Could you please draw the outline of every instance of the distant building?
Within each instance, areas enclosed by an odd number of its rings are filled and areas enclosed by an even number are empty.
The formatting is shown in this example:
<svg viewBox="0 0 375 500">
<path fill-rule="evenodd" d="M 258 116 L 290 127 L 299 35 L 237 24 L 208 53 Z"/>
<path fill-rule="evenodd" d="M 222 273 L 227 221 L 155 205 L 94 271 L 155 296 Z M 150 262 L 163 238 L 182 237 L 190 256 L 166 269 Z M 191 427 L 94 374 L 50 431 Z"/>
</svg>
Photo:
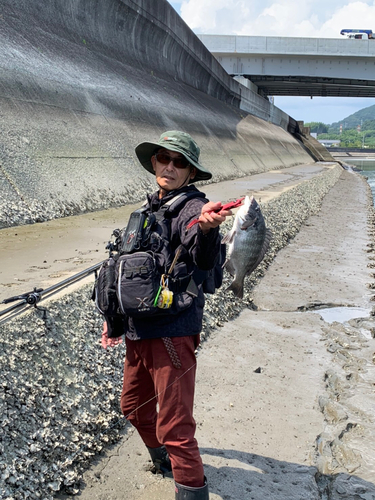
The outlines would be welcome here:
<svg viewBox="0 0 375 500">
<path fill-rule="evenodd" d="M 322 139 L 317 141 L 324 145 L 322 146 L 329 147 L 335 147 L 339 146 L 341 141 L 339 140 L 334 140 Z"/>
</svg>

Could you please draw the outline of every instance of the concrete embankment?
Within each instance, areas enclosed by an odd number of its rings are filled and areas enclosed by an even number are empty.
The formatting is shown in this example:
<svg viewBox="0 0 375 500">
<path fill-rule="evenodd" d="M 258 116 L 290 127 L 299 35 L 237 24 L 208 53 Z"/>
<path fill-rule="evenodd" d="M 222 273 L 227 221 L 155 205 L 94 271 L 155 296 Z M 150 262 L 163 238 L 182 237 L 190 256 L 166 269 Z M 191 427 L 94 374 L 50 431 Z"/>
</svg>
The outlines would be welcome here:
<svg viewBox="0 0 375 500">
<path fill-rule="evenodd" d="M 4 420 L 1 428 L 2 456 L 1 466 L 2 482 L 0 498 L 52 498 L 59 489 L 77 492 L 80 485 L 79 478 L 82 468 L 98 453 L 121 436 L 124 424 L 119 411 L 118 401 L 121 382 L 124 350 L 122 345 L 111 351 L 106 351 L 101 348 L 99 339 L 102 321 L 90 300 L 91 284 L 55 301 L 42 302 L 40 311 L 32 310 L 28 314 L 2 326 L 0 363 L 3 376 L 1 410 Z M 286 192 L 264 204 L 262 210 L 274 235 L 272 246 L 264 262 L 247 284 L 247 293 L 243 301 L 231 299 L 224 290 L 230 279 L 226 275 L 223 289 L 208 300 L 203 337 L 216 336 L 217 328 L 253 304 L 252 285 L 262 276 L 274 257 L 298 232 L 311 213 L 318 212 L 324 197 L 336 183 L 342 171 L 341 167 L 332 165 L 305 181 L 289 188 Z M 129 492 L 108 498 L 136 498 L 137 482 L 131 481 L 127 472 L 127 487 L 121 480 L 121 487 Z M 130 459 L 133 465 L 143 467 L 141 462 L 146 460 L 144 455 L 137 455 L 137 460 Z M 211 403 L 214 407 L 223 396 L 218 394 Z"/>
<path fill-rule="evenodd" d="M 177 128 L 190 132 L 202 148 L 202 162 L 213 172 L 215 181 L 236 178 L 273 169 L 311 162 L 311 156 L 287 130 L 291 119 L 280 111 L 276 113 L 271 104 L 253 92 L 246 108 L 252 115 L 240 108 L 250 91 L 230 78 L 165 0 L 154 1 L 110 0 L 103 1 L 67 0 L 62 7 L 60 2 L 5 0 L 1 4 L 0 105 L 0 227 L 35 222 L 140 201 L 153 186 L 150 176 L 139 165 L 134 156 L 134 146 L 143 140 L 157 139 L 163 131 Z"/>
</svg>

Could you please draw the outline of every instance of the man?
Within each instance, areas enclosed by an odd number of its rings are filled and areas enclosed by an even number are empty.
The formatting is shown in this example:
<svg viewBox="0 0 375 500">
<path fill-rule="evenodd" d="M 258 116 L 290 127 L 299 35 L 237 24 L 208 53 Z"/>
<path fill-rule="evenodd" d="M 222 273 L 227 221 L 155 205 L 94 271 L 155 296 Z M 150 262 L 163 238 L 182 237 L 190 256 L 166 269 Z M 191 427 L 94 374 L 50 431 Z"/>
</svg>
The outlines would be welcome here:
<svg viewBox="0 0 375 500">
<path fill-rule="evenodd" d="M 121 406 L 124 416 L 135 426 L 148 449 L 157 470 L 165 474 L 172 471 L 175 482 L 176 500 L 208 500 L 208 488 L 196 439 L 193 411 L 196 365 L 195 350 L 199 344 L 199 336 L 202 325 L 204 298 L 202 283 L 197 283 L 194 294 L 184 290 L 183 296 L 187 301 L 173 314 L 154 315 L 145 318 L 129 317 L 126 332 L 126 354 Z M 179 247 L 183 250 L 177 262 L 189 277 L 195 269 L 206 271 L 213 268 L 220 252 L 220 238 L 218 226 L 232 213 L 228 210 L 217 213 L 213 212 L 221 207 L 221 203 L 208 202 L 191 183 L 212 178 L 212 174 L 199 163 L 200 150 L 190 135 L 176 130 L 163 133 L 157 143 L 145 142 L 138 145 L 135 151 L 142 166 L 156 177 L 159 190 L 148 198 L 149 213 L 156 213 L 166 203 L 181 193 L 195 193 L 177 213 L 170 217 L 170 249 L 173 255 Z M 199 222 L 187 230 L 188 224 L 197 218 Z"/>
</svg>

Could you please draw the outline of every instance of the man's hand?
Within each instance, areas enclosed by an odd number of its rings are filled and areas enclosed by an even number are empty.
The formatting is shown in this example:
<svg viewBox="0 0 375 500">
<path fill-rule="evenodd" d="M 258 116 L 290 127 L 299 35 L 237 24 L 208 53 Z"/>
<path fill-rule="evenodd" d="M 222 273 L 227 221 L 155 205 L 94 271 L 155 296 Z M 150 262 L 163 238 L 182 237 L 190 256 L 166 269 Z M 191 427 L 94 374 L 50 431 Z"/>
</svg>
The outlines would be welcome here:
<svg viewBox="0 0 375 500">
<path fill-rule="evenodd" d="M 224 222 L 227 217 L 232 215 L 232 211 L 224 209 L 220 211 L 220 209 L 222 206 L 221 202 L 209 202 L 202 207 L 201 214 L 199 218 L 199 226 L 203 233 L 206 234 L 212 229 L 217 227 Z"/>
<path fill-rule="evenodd" d="M 103 329 L 102 333 L 101 344 L 104 349 L 107 349 L 107 347 L 114 347 L 119 344 L 123 342 L 121 337 L 117 338 L 109 338 L 108 335 L 108 328 L 107 321 L 103 321 Z"/>
<path fill-rule="evenodd" d="M 205 234 L 211 229 L 218 226 L 224 221 L 226 217 L 232 215 L 231 209 L 241 206 L 244 199 L 243 197 L 233 201 L 231 201 L 223 205 L 219 202 L 209 202 L 203 206 L 200 217 L 193 220 L 187 225 L 186 229 L 188 230 L 196 224 L 199 223 L 202 231 Z M 216 214 L 219 217 L 215 217 Z"/>
</svg>

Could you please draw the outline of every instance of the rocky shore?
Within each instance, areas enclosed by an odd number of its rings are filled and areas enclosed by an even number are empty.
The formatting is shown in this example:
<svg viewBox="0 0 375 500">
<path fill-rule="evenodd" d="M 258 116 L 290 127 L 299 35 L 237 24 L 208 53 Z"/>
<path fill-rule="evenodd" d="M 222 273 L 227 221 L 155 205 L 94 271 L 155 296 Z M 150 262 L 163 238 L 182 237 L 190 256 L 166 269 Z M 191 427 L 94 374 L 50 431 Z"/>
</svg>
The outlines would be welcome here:
<svg viewBox="0 0 375 500">
<path fill-rule="evenodd" d="M 2 374 L 2 391 L 4 395 L 0 403 L 3 420 L 0 429 L 0 498 L 11 499 L 39 498 L 46 500 L 79 493 L 82 484 L 82 474 L 94 458 L 109 449 L 109 445 L 132 434 L 119 412 L 118 398 L 121 385 L 124 345 L 105 351 L 100 344 L 101 319 L 90 300 L 92 285 L 87 285 L 56 300 L 41 303 L 40 310 L 32 310 L 2 327 L 0 363 Z M 259 308 L 261 301 L 254 299 L 254 285 L 259 283 L 280 250 L 293 240 L 311 215 L 318 214 L 325 196 L 335 185 L 344 171 L 338 165 L 280 195 L 261 207 L 267 223 L 274 235 L 271 248 L 262 264 L 247 281 L 244 300 L 233 299 L 224 291 L 230 279 L 227 275 L 223 286 L 214 296 L 208 296 L 204 322 L 202 358 L 205 359 L 205 346 L 218 337 L 229 320 Z M 309 478 L 321 477 L 319 489 L 314 478 L 315 495 L 302 498 L 317 498 L 374 499 L 369 488 L 352 496 L 323 493 L 333 489 L 324 485 L 327 477 L 337 472 L 337 464 L 346 469 L 348 474 L 358 470 L 358 454 L 350 452 L 351 447 L 343 448 L 343 436 L 353 436 L 359 440 L 359 430 L 364 428 L 364 422 L 356 424 L 335 400 L 341 382 L 335 373 L 326 371 L 327 392 L 319 400 L 319 414 L 324 416 L 328 428 L 317 441 L 311 457 L 311 469 L 307 469 Z M 350 363 L 355 363 L 354 354 L 363 348 L 371 350 L 366 338 L 359 332 L 373 332 L 370 321 L 353 324 L 355 333 L 340 325 L 328 329 L 323 339 L 329 351 L 341 359 L 350 353 Z M 149 484 L 146 497 L 141 496 L 139 484 L 129 479 L 128 492 L 92 496 L 93 490 L 83 490 L 82 498 L 125 498 L 170 498 L 157 495 L 158 488 L 165 489 L 155 477 L 156 484 Z M 371 241 L 367 248 L 370 258 L 374 249 L 373 230 L 374 214 L 368 192 L 367 204 Z M 362 374 L 353 369 L 345 374 L 346 383 L 362 382 Z M 256 491 L 247 498 L 291 499 L 303 496 L 257 496 Z M 232 496 L 216 489 L 217 498 L 245 498 L 237 493 Z M 366 451 L 371 469 L 373 462 L 372 449 Z M 363 410 L 363 420 L 369 423 L 370 415 Z M 198 389 L 198 416 L 201 416 L 199 393 Z M 363 367 L 363 361 L 358 360 L 357 367 Z M 341 491 L 349 491 L 348 487 L 341 486 Z M 366 399 L 367 384 L 362 395 Z M 211 396 L 210 405 L 216 406 Z M 346 461 L 339 457 L 348 456 Z"/>
</svg>

